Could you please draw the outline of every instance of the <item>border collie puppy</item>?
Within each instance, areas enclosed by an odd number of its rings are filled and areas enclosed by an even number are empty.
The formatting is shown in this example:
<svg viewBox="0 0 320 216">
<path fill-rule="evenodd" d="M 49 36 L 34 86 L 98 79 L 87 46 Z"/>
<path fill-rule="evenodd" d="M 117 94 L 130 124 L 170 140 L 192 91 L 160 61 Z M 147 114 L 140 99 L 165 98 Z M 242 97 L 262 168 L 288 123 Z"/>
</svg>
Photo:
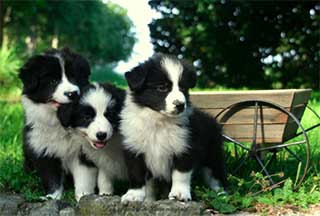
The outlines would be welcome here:
<svg viewBox="0 0 320 216">
<path fill-rule="evenodd" d="M 87 160 L 94 164 L 98 169 L 98 180 L 97 178 L 99 193 L 101 195 L 109 195 L 113 194 L 113 180 L 118 179 L 127 179 L 127 172 L 123 156 L 121 141 L 121 137 L 118 130 L 120 119 L 120 112 L 122 108 L 125 96 L 125 91 L 117 88 L 109 84 L 94 84 L 84 90 L 79 101 L 77 102 L 60 106 L 58 110 L 58 116 L 63 126 L 67 128 L 73 135 L 71 136 L 78 136 L 72 141 L 76 141 L 71 145 L 81 145 L 83 154 Z"/>
<path fill-rule="evenodd" d="M 191 200 L 191 190 L 190 192 L 192 174 L 195 168 L 201 169 L 204 175 L 204 179 L 212 189 L 217 190 L 221 186 L 226 187 L 226 172 L 221 128 L 212 117 L 192 107 L 189 101 L 188 89 L 194 87 L 196 83 L 196 76 L 191 66 L 171 56 L 157 54 L 125 74 L 129 87 L 124 107 L 121 113 L 120 130 L 124 137 L 125 159 L 128 167 L 129 189 L 121 198 L 122 202 L 141 201 L 145 200 L 147 184 L 154 179 L 162 179 L 172 184 L 168 199 L 176 199 L 182 201 Z"/>
<path fill-rule="evenodd" d="M 85 165 L 81 160 L 79 156 L 80 150 L 79 145 L 74 145 L 69 142 L 69 135 L 60 123 L 57 117 L 57 108 L 62 104 L 69 103 L 78 98 L 80 92 L 83 87 L 89 84 L 90 66 L 85 58 L 67 49 L 61 50 L 51 50 L 39 55 L 32 57 L 20 70 L 19 76 L 23 83 L 22 102 L 25 113 L 25 120 L 23 150 L 24 154 L 24 166 L 27 171 L 35 171 L 41 179 L 48 198 L 60 199 L 63 192 L 63 181 L 65 172 L 71 172 L 75 180 L 76 194 L 78 200 L 82 195 L 93 193 L 95 187 L 91 181 L 95 182 L 92 177 L 96 171 Z"/>
</svg>

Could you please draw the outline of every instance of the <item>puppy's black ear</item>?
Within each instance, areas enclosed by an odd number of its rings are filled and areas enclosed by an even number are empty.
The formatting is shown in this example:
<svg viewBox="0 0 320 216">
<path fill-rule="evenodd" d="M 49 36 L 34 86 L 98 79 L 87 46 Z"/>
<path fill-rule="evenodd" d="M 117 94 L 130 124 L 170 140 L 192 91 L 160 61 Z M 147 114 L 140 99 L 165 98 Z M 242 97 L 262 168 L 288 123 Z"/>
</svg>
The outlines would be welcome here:
<svg viewBox="0 0 320 216">
<path fill-rule="evenodd" d="M 194 88 L 196 86 L 197 78 L 195 71 L 192 70 L 190 74 L 188 75 L 190 75 L 189 80 L 190 88 Z"/>
<path fill-rule="evenodd" d="M 91 72 L 88 60 L 82 56 L 78 55 L 76 55 L 76 58 L 75 58 L 73 63 L 74 69 L 79 76 L 81 84 L 80 82 L 80 84 L 81 86 L 90 84 L 89 83 L 89 77 L 91 73 Z"/>
<path fill-rule="evenodd" d="M 62 48 L 62 51 L 68 53 L 72 53 L 71 49 L 67 46 L 66 46 Z"/>
<path fill-rule="evenodd" d="M 29 93 L 33 91 L 38 87 L 39 75 L 44 63 L 46 58 L 43 56 L 38 55 L 29 59 L 25 65 L 20 69 L 19 73 L 19 77 L 21 80 L 23 84 L 23 93 Z"/>
<path fill-rule="evenodd" d="M 64 104 L 60 105 L 57 111 L 57 116 L 60 122 L 63 127 L 67 127 L 71 126 L 72 117 L 72 113 L 74 105 L 73 103 L 68 103 L 70 104 Z"/>
<path fill-rule="evenodd" d="M 71 63 L 71 68 L 70 68 L 73 72 L 73 74 L 77 76 L 78 80 L 80 87 L 82 87 L 89 84 L 89 77 L 91 73 L 90 67 L 89 63 L 87 59 L 81 55 L 77 54 L 67 47 L 66 47 L 62 49 L 63 57 L 64 55 L 65 60 Z"/>
<path fill-rule="evenodd" d="M 196 74 L 195 69 L 190 63 L 184 60 L 182 62 L 184 70 L 185 76 L 186 74 L 187 83 L 189 87 L 190 88 L 194 88 L 196 86 L 197 78 Z"/>
<path fill-rule="evenodd" d="M 129 72 L 127 72 L 125 73 L 125 77 L 128 83 L 130 89 L 134 91 L 138 91 L 143 85 L 145 81 L 147 76 L 148 70 L 147 70 L 143 67 L 140 65 L 134 68 Z"/>
</svg>

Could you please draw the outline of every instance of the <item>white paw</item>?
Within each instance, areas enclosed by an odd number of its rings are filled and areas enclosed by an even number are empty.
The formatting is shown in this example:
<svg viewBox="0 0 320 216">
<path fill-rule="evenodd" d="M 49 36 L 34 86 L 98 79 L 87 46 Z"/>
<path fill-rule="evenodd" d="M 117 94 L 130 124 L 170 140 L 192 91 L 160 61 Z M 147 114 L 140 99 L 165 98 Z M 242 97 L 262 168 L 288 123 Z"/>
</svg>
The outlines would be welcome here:
<svg viewBox="0 0 320 216">
<path fill-rule="evenodd" d="M 86 192 L 80 191 L 82 192 L 76 192 L 75 194 L 75 198 L 78 203 L 79 201 L 82 197 L 86 195 L 93 194 L 93 192 Z"/>
<path fill-rule="evenodd" d="M 47 200 L 54 199 L 60 200 L 62 196 L 62 195 L 49 194 L 47 196 L 46 194 L 46 198 L 49 199 Z"/>
<path fill-rule="evenodd" d="M 156 201 L 156 199 L 155 195 L 148 195 L 147 197 L 146 195 L 145 201 L 150 202 Z"/>
<path fill-rule="evenodd" d="M 219 182 L 219 181 L 212 177 L 212 178 L 209 182 L 209 187 L 213 190 L 217 192 L 223 190 L 223 186 L 222 188 Z"/>
<path fill-rule="evenodd" d="M 48 194 L 44 197 L 42 197 L 44 196 L 40 197 L 40 199 L 45 200 L 55 199 L 60 200 L 62 196 L 63 192 L 63 187 L 61 187 L 54 192 L 50 194 Z"/>
<path fill-rule="evenodd" d="M 189 188 L 185 187 L 174 187 L 176 188 L 172 188 L 169 194 L 169 198 L 170 200 L 187 201 L 191 201 L 192 197 L 191 199 L 191 193 Z"/>
<path fill-rule="evenodd" d="M 155 201 L 156 199 L 155 190 L 154 192 L 155 184 L 154 179 L 153 181 L 152 179 L 148 181 L 145 187 L 146 193 L 145 201 L 150 202 Z"/>
<path fill-rule="evenodd" d="M 99 194 L 100 195 L 112 195 L 113 193 L 113 189 L 112 182 L 108 181 L 106 181 L 102 183 L 100 182 L 98 182 Z"/>
<path fill-rule="evenodd" d="M 99 195 L 107 195 L 108 196 L 113 195 L 113 191 L 111 190 L 100 190 L 99 193 Z"/>
<path fill-rule="evenodd" d="M 53 199 L 51 198 L 46 195 L 47 196 L 41 196 L 38 198 L 42 201 L 47 201 Z"/>
<path fill-rule="evenodd" d="M 145 191 L 144 187 L 140 189 L 129 189 L 126 194 L 125 194 L 121 197 L 121 201 L 122 203 L 135 202 L 143 202 L 145 198 Z"/>
</svg>

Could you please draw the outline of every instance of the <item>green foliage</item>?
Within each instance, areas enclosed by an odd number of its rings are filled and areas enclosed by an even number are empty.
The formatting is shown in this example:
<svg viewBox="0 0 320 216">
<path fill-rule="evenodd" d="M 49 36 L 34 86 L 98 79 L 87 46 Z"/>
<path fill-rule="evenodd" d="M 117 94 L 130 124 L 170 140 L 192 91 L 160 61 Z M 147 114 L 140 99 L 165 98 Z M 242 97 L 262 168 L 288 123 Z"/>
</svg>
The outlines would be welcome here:
<svg viewBox="0 0 320 216">
<path fill-rule="evenodd" d="M 52 1 L 38 0 L 36 1 L 4 1 L 4 8 L 5 20 L 4 27 L 4 32 L 10 43 L 13 42 L 17 44 L 20 51 L 29 56 L 30 55 L 48 48 L 55 44 L 59 47 L 67 46 L 89 57 L 92 62 L 97 63 L 110 63 L 125 60 L 130 56 L 135 40 L 134 33 L 130 30 L 133 24 L 126 14 L 126 10 L 117 5 L 110 3 L 104 4 L 101 0 L 83 1 L 75 1 L 71 0 L 57 1 Z"/>
<path fill-rule="evenodd" d="M 309 192 L 305 186 L 301 187 L 298 191 L 293 191 L 292 188 L 293 183 L 290 179 L 288 180 L 287 180 L 282 188 L 278 188 L 272 191 L 272 193 L 268 193 L 264 194 L 261 196 L 256 198 L 257 202 L 258 202 L 270 205 L 280 205 L 291 204 L 297 206 L 304 207 L 302 208 L 307 208 L 309 204 L 314 204 L 319 202 L 320 196 L 320 191 L 318 190 L 312 191 L 312 193 Z"/>
<path fill-rule="evenodd" d="M 11 159 L 10 156 L 1 161 L 0 168 L 1 172 L 0 177 L 0 182 L 3 182 L 0 186 L 0 190 L 14 191 L 15 192 L 24 194 L 26 199 L 31 201 L 34 200 L 39 200 L 39 197 L 44 194 L 43 189 L 39 188 L 40 180 L 37 176 L 33 174 L 29 174 L 25 173 L 22 166 L 21 158 Z"/>
<path fill-rule="evenodd" d="M 117 73 L 113 71 L 113 67 L 111 65 L 107 65 L 105 66 L 97 66 L 92 68 L 91 81 L 98 82 L 110 82 L 118 86 L 122 87 L 126 87 L 127 85 L 127 83 L 122 74 L 117 74 Z"/>
<path fill-rule="evenodd" d="M 6 44 L 2 44 L 4 45 L 0 48 L 0 84 L 2 88 L 7 88 L 11 89 L 20 85 L 19 80 L 18 82 L 17 72 L 21 65 L 21 61 L 16 54 L 16 50 L 14 47 L 10 47 Z"/>
<path fill-rule="evenodd" d="M 318 92 L 313 92 L 311 96 L 311 99 L 312 103 L 320 102 L 320 91 Z"/>
<path fill-rule="evenodd" d="M 217 210 L 222 213 L 232 213 L 238 211 L 238 210 L 249 209 L 253 207 L 259 203 L 261 203 L 273 206 L 281 206 L 289 204 L 297 206 L 303 208 L 307 208 L 311 204 L 315 204 L 319 202 L 320 198 L 320 192 L 319 185 L 317 189 L 307 190 L 308 186 L 304 185 L 297 191 L 293 191 L 292 188 L 293 185 L 292 180 L 289 179 L 285 182 L 283 187 L 274 189 L 274 190 L 256 195 L 251 192 L 247 193 L 240 192 L 236 189 L 240 186 L 244 189 L 250 190 L 249 188 L 249 184 L 232 185 L 232 190 L 233 190 L 230 194 L 220 193 L 211 190 L 204 187 L 196 187 L 195 192 L 197 198 L 202 200 L 206 203 L 209 208 L 213 208 Z M 261 181 L 260 177 L 256 176 L 253 181 Z M 240 178 L 237 178 L 238 182 L 244 181 Z M 237 179 L 233 175 L 228 178 Z"/>
<path fill-rule="evenodd" d="M 220 194 L 216 192 L 206 188 L 201 188 L 197 187 L 195 191 L 195 192 L 199 197 L 202 200 L 210 207 L 215 209 L 222 213 L 231 213 L 236 211 L 237 210 L 236 206 L 231 203 L 231 197 L 225 194 Z"/>
<path fill-rule="evenodd" d="M 23 169 L 22 160 L 21 137 L 21 133 L 16 131 L 22 131 L 22 125 L 23 121 L 22 112 L 22 108 L 20 104 L 16 104 L 12 105 L 5 102 L 0 102 L 1 111 L 0 114 L 0 168 L 0 190 L 11 191 L 24 194 L 28 200 L 32 200 L 37 198 L 42 193 L 39 187 L 39 179 L 32 174 L 26 174 Z"/>
<path fill-rule="evenodd" d="M 206 0 L 190 1 L 163 0 L 165 1 L 152 0 L 148 3 L 155 9 L 162 14 L 161 18 L 155 20 L 149 25 L 153 44 L 156 51 L 178 55 L 193 62 L 199 71 L 199 87 L 212 87 L 218 84 L 233 88 L 247 87 L 259 89 L 268 88 L 308 88 L 320 89 L 319 65 L 320 61 L 320 4 L 316 1 L 213 1 Z M 264 61 L 268 57 L 271 62 Z"/>
</svg>

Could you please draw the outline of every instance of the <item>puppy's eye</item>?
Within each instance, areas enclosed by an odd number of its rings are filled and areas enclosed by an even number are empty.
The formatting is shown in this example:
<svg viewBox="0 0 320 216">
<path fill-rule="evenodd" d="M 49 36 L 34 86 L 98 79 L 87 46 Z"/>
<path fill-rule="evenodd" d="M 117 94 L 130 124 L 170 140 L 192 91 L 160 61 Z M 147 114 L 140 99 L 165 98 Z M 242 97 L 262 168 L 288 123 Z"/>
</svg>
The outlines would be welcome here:
<svg viewBox="0 0 320 216">
<path fill-rule="evenodd" d="M 156 89 L 157 91 L 162 92 L 168 92 L 169 89 L 167 85 L 159 85 L 161 86 L 157 86 Z"/>
<path fill-rule="evenodd" d="M 183 86 L 181 86 L 178 88 L 182 91 L 187 91 L 187 88 Z"/>
<path fill-rule="evenodd" d="M 104 114 L 105 118 L 109 119 L 110 115 L 110 113 L 106 112 Z"/>
<path fill-rule="evenodd" d="M 83 119 L 86 121 L 90 121 L 92 118 L 90 114 L 85 114 L 87 115 L 84 115 Z"/>
<path fill-rule="evenodd" d="M 60 82 L 56 79 L 52 79 L 51 81 L 50 79 L 50 84 L 52 85 L 56 85 Z"/>
<path fill-rule="evenodd" d="M 113 118 L 111 117 L 115 115 L 115 114 L 111 109 L 107 109 L 107 110 L 104 114 L 104 116 L 108 119 Z"/>
</svg>

